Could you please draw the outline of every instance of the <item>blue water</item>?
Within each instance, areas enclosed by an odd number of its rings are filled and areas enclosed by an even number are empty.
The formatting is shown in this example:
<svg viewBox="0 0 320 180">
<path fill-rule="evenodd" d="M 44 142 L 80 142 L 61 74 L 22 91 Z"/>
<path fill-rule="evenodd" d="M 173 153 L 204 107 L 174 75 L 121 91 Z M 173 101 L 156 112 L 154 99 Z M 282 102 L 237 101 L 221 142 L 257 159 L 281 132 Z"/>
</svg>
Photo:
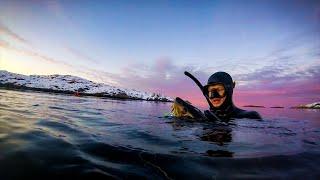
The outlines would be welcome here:
<svg viewBox="0 0 320 180">
<path fill-rule="evenodd" d="M 256 109 L 265 117 L 262 121 L 243 119 L 236 119 L 227 124 L 211 123 L 195 123 L 164 117 L 164 114 L 170 111 L 170 103 L 161 103 L 141 101 L 131 101 L 89 97 L 79 97 L 64 95 L 44 93 L 0 90 L 0 179 L 56 179 L 60 178 L 87 179 L 104 179 L 108 178 L 123 179 L 145 178 L 150 179 L 209 179 L 240 178 L 246 179 L 255 178 L 295 178 L 320 179 L 320 111 L 316 110 L 278 109 Z"/>
</svg>

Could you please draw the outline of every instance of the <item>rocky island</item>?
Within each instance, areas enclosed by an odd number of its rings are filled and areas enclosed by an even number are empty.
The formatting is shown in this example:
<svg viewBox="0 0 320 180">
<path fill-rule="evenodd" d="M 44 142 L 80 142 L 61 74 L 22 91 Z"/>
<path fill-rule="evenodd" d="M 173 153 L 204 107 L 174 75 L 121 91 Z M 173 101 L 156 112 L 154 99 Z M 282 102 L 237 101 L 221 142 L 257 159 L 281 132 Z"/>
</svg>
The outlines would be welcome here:
<svg viewBox="0 0 320 180">
<path fill-rule="evenodd" d="M 272 106 L 269 108 L 279 108 L 277 109 L 281 108 L 285 108 L 282 106 Z"/>
<path fill-rule="evenodd" d="M 257 105 L 245 105 L 242 107 L 248 107 L 261 108 L 265 108 L 265 106 Z"/>
<path fill-rule="evenodd" d="M 299 109 L 320 109 L 320 102 L 315 102 L 313 103 L 308 104 L 304 105 L 301 105 L 292 107 L 292 108 Z"/>
<path fill-rule="evenodd" d="M 101 83 L 95 83 L 95 82 L 78 77 L 69 75 L 30 75 L 30 76 L 8 72 L 9 71 L 0 70 L 0 88 L 6 89 L 21 90 L 30 90 L 46 92 L 60 93 L 69 94 L 73 94 L 79 96 L 91 96 L 106 97 L 127 99 L 140 100 L 154 101 L 171 102 L 172 98 L 158 94 L 139 91 L 132 89 L 120 88 Z"/>
</svg>

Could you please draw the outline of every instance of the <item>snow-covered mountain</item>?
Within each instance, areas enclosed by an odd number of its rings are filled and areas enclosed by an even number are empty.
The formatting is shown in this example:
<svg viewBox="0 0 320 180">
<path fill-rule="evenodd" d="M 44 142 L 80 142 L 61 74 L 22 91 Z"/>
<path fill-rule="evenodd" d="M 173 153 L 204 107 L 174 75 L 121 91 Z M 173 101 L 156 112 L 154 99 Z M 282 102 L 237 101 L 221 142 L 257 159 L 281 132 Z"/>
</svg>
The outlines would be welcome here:
<svg viewBox="0 0 320 180">
<path fill-rule="evenodd" d="M 300 105 L 292 108 L 300 108 L 315 109 L 320 109 L 320 102 L 317 102 L 308 104 L 304 105 Z"/>
<path fill-rule="evenodd" d="M 132 89 L 119 88 L 112 86 L 100 83 L 96 83 L 79 77 L 68 75 L 46 75 L 48 76 L 40 75 L 30 75 L 30 76 L 13 73 L 6 71 L 0 70 L 0 87 L 3 87 L 13 89 L 25 89 L 41 91 L 61 93 L 67 93 L 81 95 L 87 95 L 105 97 L 110 97 L 130 99 L 135 99 L 155 101 L 172 101 L 172 98 L 155 93 L 151 93 L 143 92 Z"/>
</svg>

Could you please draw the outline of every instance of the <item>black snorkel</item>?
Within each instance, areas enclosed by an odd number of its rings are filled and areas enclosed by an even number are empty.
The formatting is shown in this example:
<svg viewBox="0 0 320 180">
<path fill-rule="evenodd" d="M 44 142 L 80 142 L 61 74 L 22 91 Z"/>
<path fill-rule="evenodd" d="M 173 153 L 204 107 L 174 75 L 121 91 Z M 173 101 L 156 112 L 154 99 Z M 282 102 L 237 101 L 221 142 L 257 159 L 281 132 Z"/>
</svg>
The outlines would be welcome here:
<svg viewBox="0 0 320 180">
<path fill-rule="evenodd" d="M 211 110 L 212 109 L 214 108 L 210 101 L 209 102 L 209 98 L 207 94 L 208 93 L 205 93 L 203 85 L 199 82 L 199 80 L 195 78 L 192 74 L 186 71 L 183 73 L 190 78 L 197 84 L 205 98 L 206 98 L 208 104 Z M 208 119 L 211 119 L 220 120 L 214 113 L 210 113 L 210 111 L 206 111 L 204 112 Z"/>
</svg>

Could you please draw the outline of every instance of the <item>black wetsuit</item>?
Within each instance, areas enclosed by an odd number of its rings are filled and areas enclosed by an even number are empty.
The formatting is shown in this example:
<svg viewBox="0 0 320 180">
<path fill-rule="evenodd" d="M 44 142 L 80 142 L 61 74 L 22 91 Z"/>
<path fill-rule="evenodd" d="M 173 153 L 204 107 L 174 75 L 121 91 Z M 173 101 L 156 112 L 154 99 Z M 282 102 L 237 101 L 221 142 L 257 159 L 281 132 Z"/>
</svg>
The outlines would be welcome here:
<svg viewBox="0 0 320 180">
<path fill-rule="evenodd" d="M 254 111 L 247 111 L 239 108 L 234 105 L 232 99 L 234 84 L 232 78 L 228 73 L 224 72 L 217 72 L 212 75 L 209 78 L 206 86 L 204 86 L 203 92 L 208 95 L 208 87 L 211 85 L 217 84 L 221 84 L 224 86 L 225 90 L 225 96 L 226 98 L 224 102 L 221 106 L 217 108 L 213 107 L 210 108 L 210 110 L 205 111 L 205 115 L 210 119 L 214 118 L 216 116 L 212 116 L 212 113 L 222 120 L 227 120 L 233 118 L 243 118 L 258 119 L 262 119 L 258 112 Z"/>
</svg>

